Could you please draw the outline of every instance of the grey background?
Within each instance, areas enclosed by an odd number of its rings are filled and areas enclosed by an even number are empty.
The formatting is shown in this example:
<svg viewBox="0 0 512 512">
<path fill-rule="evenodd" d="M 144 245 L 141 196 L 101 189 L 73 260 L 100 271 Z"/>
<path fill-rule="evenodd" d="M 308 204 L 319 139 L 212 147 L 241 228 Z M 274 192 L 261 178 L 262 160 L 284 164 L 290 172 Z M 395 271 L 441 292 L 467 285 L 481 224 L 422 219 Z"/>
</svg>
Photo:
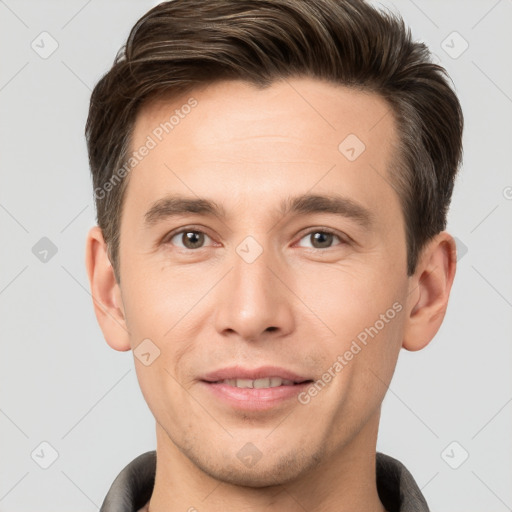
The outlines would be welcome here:
<svg viewBox="0 0 512 512">
<path fill-rule="evenodd" d="M 86 232 L 96 221 L 83 132 L 91 89 L 111 63 L 133 24 L 156 1 L 54 1 L 0 0 L 0 219 L 1 225 L 0 306 L 2 322 L 0 369 L 0 511 L 97 511 L 113 479 L 124 465 L 141 453 L 155 448 L 154 420 L 139 391 L 131 352 L 119 353 L 109 348 L 96 324 L 84 266 L 84 251 Z M 460 260 L 448 310 L 441 330 L 428 348 L 416 353 L 403 352 L 384 403 L 378 449 L 403 461 L 420 485 L 433 511 L 501 512 L 512 508 L 512 392 L 511 379 L 512 285 L 512 175 L 510 166 L 512 141 L 512 1 L 402 1 L 381 3 L 399 11 L 411 27 L 415 38 L 425 41 L 452 76 L 465 113 L 464 163 L 454 194 L 448 229 L 459 241 Z M 32 41 L 41 52 L 50 50 L 53 38 L 59 47 L 45 59 L 31 47 Z M 54 449 L 59 457 L 45 470 L 41 466 L 51 462 Z"/>
</svg>

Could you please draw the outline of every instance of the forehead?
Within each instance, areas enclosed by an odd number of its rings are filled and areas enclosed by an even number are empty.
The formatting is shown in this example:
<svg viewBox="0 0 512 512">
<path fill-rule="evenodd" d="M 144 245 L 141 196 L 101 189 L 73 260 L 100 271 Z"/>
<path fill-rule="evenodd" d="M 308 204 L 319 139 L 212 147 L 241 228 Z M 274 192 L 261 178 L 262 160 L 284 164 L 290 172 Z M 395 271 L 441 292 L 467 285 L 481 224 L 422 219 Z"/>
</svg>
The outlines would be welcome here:
<svg viewBox="0 0 512 512">
<path fill-rule="evenodd" d="M 177 192 L 193 197 L 213 197 L 221 203 L 247 207 L 258 206 L 271 208 L 288 196 L 311 191 L 317 193 L 337 191 L 375 209 L 398 204 L 397 192 L 392 187 L 388 172 L 394 157 L 396 142 L 395 122 L 391 109 L 384 99 L 375 94 L 312 79 L 301 78 L 279 81 L 264 89 L 239 81 L 225 81 L 203 86 L 180 96 L 154 99 L 143 106 L 136 118 L 130 149 L 136 151 L 152 140 L 151 149 L 130 174 L 126 202 L 136 200 L 142 217 L 147 207 L 165 193 Z"/>
<path fill-rule="evenodd" d="M 319 147 L 338 156 L 340 142 L 348 135 L 356 135 L 371 153 L 384 150 L 395 142 L 395 125 L 391 108 L 383 98 L 374 93 L 308 78 L 297 78 L 274 82 L 266 88 L 259 88 L 252 84 L 238 80 L 218 82 L 201 86 L 191 92 L 174 97 L 164 96 L 148 101 L 140 111 L 137 117 L 132 138 L 132 150 L 142 143 L 147 135 L 156 132 L 155 138 L 174 139 L 173 152 L 177 153 L 195 149 L 212 152 L 225 150 L 223 143 L 232 144 L 235 140 L 243 149 L 243 156 L 247 156 L 253 147 L 259 159 L 272 159 L 271 151 L 258 152 L 267 142 L 265 138 L 283 137 L 281 142 L 284 147 L 298 141 L 302 145 Z M 251 138 L 246 145 L 241 144 L 245 138 Z M 196 106 L 190 108 L 192 101 Z"/>
</svg>

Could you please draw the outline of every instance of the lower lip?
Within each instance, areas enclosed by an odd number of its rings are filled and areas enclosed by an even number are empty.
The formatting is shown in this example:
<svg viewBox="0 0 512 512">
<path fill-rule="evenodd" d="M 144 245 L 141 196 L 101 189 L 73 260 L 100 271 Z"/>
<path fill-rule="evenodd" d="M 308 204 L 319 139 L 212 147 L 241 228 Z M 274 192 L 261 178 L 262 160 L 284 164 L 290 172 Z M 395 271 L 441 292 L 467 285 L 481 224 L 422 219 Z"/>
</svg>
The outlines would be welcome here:
<svg viewBox="0 0 512 512">
<path fill-rule="evenodd" d="M 215 383 L 200 381 L 205 386 L 217 397 L 232 407 L 245 410 L 258 411 L 268 410 L 282 404 L 288 400 L 294 398 L 312 383 L 308 382 L 292 385 L 284 385 L 271 388 L 239 388 L 223 383 Z"/>
</svg>

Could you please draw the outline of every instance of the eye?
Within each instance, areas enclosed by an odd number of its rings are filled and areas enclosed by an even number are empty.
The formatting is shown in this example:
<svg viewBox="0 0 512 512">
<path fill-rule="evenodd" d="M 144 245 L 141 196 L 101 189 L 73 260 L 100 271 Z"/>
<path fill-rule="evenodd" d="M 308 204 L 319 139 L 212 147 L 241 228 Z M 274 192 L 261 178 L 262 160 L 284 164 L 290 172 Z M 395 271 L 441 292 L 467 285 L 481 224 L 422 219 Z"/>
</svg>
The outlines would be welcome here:
<svg viewBox="0 0 512 512">
<path fill-rule="evenodd" d="M 196 249 L 200 249 L 204 246 L 205 239 L 212 239 L 207 235 L 201 231 L 193 229 L 183 229 L 180 231 L 175 233 L 168 237 L 165 243 L 169 243 L 183 249 L 188 249 L 192 250 Z"/>
<path fill-rule="evenodd" d="M 323 249 L 330 248 L 334 239 L 338 239 L 342 244 L 347 242 L 335 233 L 325 229 L 316 229 L 311 231 L 301 238 L 299 242 L 305 239 L 309 239 L 311 242 L 310 248 L 317 249 Z"/>
</svg>

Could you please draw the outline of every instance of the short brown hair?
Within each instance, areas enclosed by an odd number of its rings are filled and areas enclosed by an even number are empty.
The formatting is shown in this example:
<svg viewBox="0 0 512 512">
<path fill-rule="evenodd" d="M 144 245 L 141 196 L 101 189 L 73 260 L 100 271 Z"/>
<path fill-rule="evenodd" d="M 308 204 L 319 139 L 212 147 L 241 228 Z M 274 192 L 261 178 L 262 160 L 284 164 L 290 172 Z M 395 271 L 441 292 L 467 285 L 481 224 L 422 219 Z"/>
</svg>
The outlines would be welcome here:
<svg viewBox="0 0 512 512">
<path fill-rule="evenodd" d="M 406 226 L 407 272 L 411 276 L 416 268 L 419 252 L 430 239 L 444 229 L 456 174 L 462 158 L 463 116 L 459 102 L 447 79 L 446 70 L 431 61 L 430 53 L 423 43 L 412 41 L 411 32 L 397 14 L 376 9 L 362 0 L 173 0 L 157 5 L 138 20 L 110 70 L 100 80 L 92 93 L 86 131 L 90 166 L 94 183 L 98 222 L 108 246 L 110 258 L 119 283 L 119 235 L 124 193 L 129 178 L 125 175 L 115 187 L 116 171 L 125 165 L 129 156 L 131 135 L 137 114 L 143 102 L 160 94 L 183 94 L 201 85 L 225 79 L 242 80 L 263 88 L 280 79 L 291 77 L 311 77 L 376 93 L 388 102 L 397 122 L 399 147 L 394 169 L 390 170 L 391 183 L 399 195 Z"/>
</svg>

